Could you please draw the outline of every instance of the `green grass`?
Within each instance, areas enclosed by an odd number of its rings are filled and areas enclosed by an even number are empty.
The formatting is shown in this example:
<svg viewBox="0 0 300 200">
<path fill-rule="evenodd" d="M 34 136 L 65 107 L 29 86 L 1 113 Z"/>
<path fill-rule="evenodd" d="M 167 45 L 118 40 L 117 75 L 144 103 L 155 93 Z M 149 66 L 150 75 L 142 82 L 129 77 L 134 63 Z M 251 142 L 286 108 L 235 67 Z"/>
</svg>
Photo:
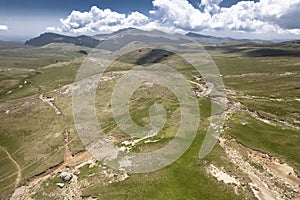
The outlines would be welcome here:
<svg viewBox="0 0 300 200">
<path fill-rule="evenodd" d="M 0 100 L 16 99 L 21 98 L 35 94 L 38 92 L 47 91 L 73 81 L 77 70 L 81 63 L 83 55 L 78 53 L 80 47 L 68 47 L 68 44 L 65 48 L 53 45 L 48 47 L 36 47 L 22 46 L 19 48 L 8 48 L 0 49 Z M 45 69 L 43 67 L 53 64 L 59 65 L 61 62 L 61 67 L 56 67 Z M 70 66 L 64 66 L 63 63 L 67 62 L 75 60 L 75 62 L 68 65 Z M 9 95 L 4 95 L 9 91 L 13 93 Z M 74 66 L 74 72 L 69 68 Z M 20 84 L 24 86 L 23 88 L 19 88 Z M 26 79 L 28 84 L 23 84 Z"/>
<path fill-rule="evenodd" d="M 1 122 L 0 131 L 0 145 L 8 150 L 22 167 L 22 184 L 27 179 L 63 161 L 63 133 L 67 129 L 70 133 L 70 149 L 74 155 L 84 149 L 74 127 L 72 112 L 72 98 L 52 91 L 73 82 L 83 59 L 78 59 L 68 64 L 47 68 L 43 67 L 58 62 L 70 61 L 80 56 L 74 51 L 52 48 L 31 48 L 27 50 L 21 49 L 13 50 L 5 49 L 0 51 L 1 69 L 15 68 L 11 71 L 0 70 L 0 118 Z M 212 152 L 204 159 L 198 159 L 198 153 L 208 126 L 208 119 L 210 115 L 211 103 L 206 97 L 199 100 L 201 116 L 199 131 L 192 145 L 184 155 L 171 165 L 158 171 L 145 174 L 132 174 L 129 178 L 122 182 L 106 185 L 99 183 L 107 179 L 99 179 L 99 176 L 89 177 L 90 173 L 101 174 L 101 169 L 89 169 L 88 166 L 82 168 L 82 172 L 79 176 L 80 181 L 88 181 L 88 185 L 82 189 L 85 196 L 94 196 L 100 199 L 228 199 L 254 199 L 253 195 L 248 191 L 242 192 L 240 196 L 236 195 L 231 187 L 210 177 L 206 171 L 206 167 L 211 163 L 217 166 L 224 166 L 225 170 L 243 176 L 227 159 L 225 154 L 220 146 L 216 145 Z M 272 118 L 281 119 L 291 122 L 299 119 L 299 112 L 294 109 L 300 106 L 296 98 L 299 98 L 299 67 L 300 59 L 296 57 L 245 57 L 245 52 L 227 53 L 216 51 L 211 53 L 223 77 L 224 83 L 229 89 L 237 91 L 238 95 L 230 98 L 236 101 L 240 101 L 245 107 L 259 112 Z M 230 128 L 226 132 L 248 147 L 260 150 L 285 160 L 300 170 L 299 147 L 300 138 L 299 131 L 280 125 L 275 126 L 266 124 L 253 118 L 245 112 L 238 112 L 226 123 Z M 136 152 L 145 152 L 160 148 L 173 138 L 178 128 L 179 105 L 174 95 L 164 87 L 156 86 L 146 90 L 141 88 L 130 98 L 130 115 L 137 124 L 142 126 L 149 123 L 149 107 L 158 102 L 163 104 L 167 112 L 167 122 L 159 136 L 164 136 L 161 142 L 145 145 L 140 142 L 134 150 Z M 96 93 L 97 116 L 104 133 L 113 135 L 120 141 L 130 139 L 117 126 L 111 112 L 111 96 L 116 80 L 112 80 L 101 84 Z M 0 172 L 0 198 L 5 197 L 13 190 L 13 186 L 16 176 L 9 178 L 4 183 L 1 179 L 9 176 L 15 172 L 15 166 L 5 158 L 5 154 L 0 151 Z M 201 76 L 190 65 L 178 56 L 173 55 L 160 60 L 164 63 L 171 65 L 188 79 L 193 80 L 195 76 Z M 130 58 L 122 57 L 106 70 L 108 71 L 122 71 L 131 69 L 142 52 L 133 52 Z M 49 105 L 37 99 L 40 92 L 55 97 L 55 103 L 62 112 L 64 116 L 57 116 Z M 48 180 L 49 185 L 43 184 L 39 193 L 35 195 L 36 199 L 50 199 L 42 194 L 58 190 L 56 184 L 58 177 Z M 242 77 L 232 76 L 250 73 L 259 73 Z M 28 79 L 28 83 L 21 88 L 18 86 Z M 239 97 L 254 95 L 253 99 Z M 294 73 L 287 76 L 281 76 L 286 72 Z M 9 90 L 14 90 L 8 95 L 3 94 Z M 282 103 L 273 99 L 283 99 Z M 6 110 L 10 110 L 9 114 L 5 114 Z M 241 123 L 248 122 L 247 126 Z"/>
<path fill-rule="evenodd" d="M 181 158 L 171 165 L 156 172 L 144 174 L 132 174 L 129 179 L 118 183 L 113 183 L 109 186 L 105 186 L 98 184 L 90 186 L 84 190 L 84 195 L 96 197 L 100 199 L 242 199 L 246 196 L 252 195 L 244 192 L 240 197 L 235 195 L 232 188 L 208 176 L 206 171 L 207 163 L 204 162 L 213 163 L 224 165 L 231 169 L 231 165 L 226 159 L 225 153 L 217 146 L 211 154 L 205 160 L 199 160 L 198 156 L 199 150 L 205 134 L 208 123 L 207 118 L 210 114 L 210 101 L 205 98 L 199 100 L 201 116 L 201 124 L 200 126 L 201 132 L 199 132 L 192 146 Z M 149 108 L 155 102 L 161 102 L 167 111 L 167 123 L 160 134 L 172 138 L 176 132 L 173 127 L 178 125 L 178 119 L 172 120 L 175 114 L 178 110 L 179 105 L 175 97 L 164 88 L 155 86 L 146 90 L 137 90 L 131 98 L 130 103 L 130 113 L 133 120 L 140 125 L 146 125 L 149 121 L 148 116 Z M 111 98 L 110 94 L 114 85 L 114 81 L 110 81 L 101 85 L 101 89 L 97 90 L 96 100 L 97 104 L 99 121 L 108 134 L 122 135 L 122 131 L 118 130 L 117 126 L 111 115 L 108 111 L 100 112 L 110 108 L 109 99 Z M 136 146 L 133 150 L 136 152 L 147 152 L 154 149 L 160 148 L 167 143 L 170 139 L 163 139 L 158 143 L 145 145 L 141 143 Z"/>
<path fill-rule="evenodd" d="M 269 99 L 266 100 L 262 99 L 241 99 L 240 101 L 248 108 L 251 110 L 255 110 L 259 112 L 261 116 L 266 116 L 267 118 L 284 120 L 285 121 L 289 122 L 290 124 L 294 124 L 299 126 L 299 122 L 295 121 L 300 119 L 300 113 L 294 108 L 300 106 L 300 102 L 298 101 L 293 100 L 289 99 L 284 99 L 281 101 L 273 101 Z"/>
<path fill-rule="evenodd" d="M 239 112 L 233 116 L 227 124 L 230 128 L 227 132 L 236 138 L 241 142 L 247 146 L 270 154 L 285 160 L 289 163 L 296 167 L 299 172 L 300 169 L 300 156 L 299 158 L 300 146 L 299 147 L 300 136 L 299 131 L 287 127 L 282 125 L 273 126 L 260 121 L 252 117 L 248 114 L 244 112 Z M 247 123 L 246 125 L 242 125 L 242 123 Z"/>
<path fill-rule="evenodd" d="M 32 195 L 31 198 L 38 200 L 50 199 L 51 198 L 53 199 L 53 197 L 50 197 L 47 195 L 49 194 L 60 189 L 56 184 L 58 183 L 62 183 L 61 179 L 57 176 L 56 176 L 49 178 L 49 179 L 41 184 L 41 188 L 43 188 L 43 192 L 42 193 L 38 192 L 38 193 Z M 64 183 L 67 185 L 68 185 L 68 183 Z M 58 196 L 57 198 L 54 199 L 58 199 Z"/>
<path fill-rule="evenodd" d="M 231 187 L 219 182 L 213 178 L 209 178 L 205 169 L 208 163 L 213 162 L 219 164 L 224 164 L 230 166 L 230 164 L 224 160 L 224 153 L 217 146 L 214 150 L 205 160 L 199 160 L 197 157 L 200 145 L 203 140 L 203 133 L 197 135 L 196 139 L 190 149 L 178 160 L 171 165 L 158 171 L 145 174 L 132 174 L 129 179 L 122 182 L 112 184 L 108 187 L 98 185 L 90 187 L 84 190 L 84 195 L 91 195 L 99 198 L 100 199 L 244 199 L 246 194 L 239 196 L 235 195 Z"/>
<path fill-rule="evenodd" d="M 1 124 L 0 131 L 0 145 L 8 150 L 10 154 L 13 154 L 14 158 L 22 168 L 22 176 L 21 185 L 29 178 L 44 171 L 49 168 L 63 161 L 63 156 L 62 152 L 63 140 L 62 133 L 64 130 L 64 122 L 60 116 L 55 115 L 53 109 L 48 105 L 39 100 L 36 96 L 20 100 L 16 100 L 8 103 L 8 107 L 12 111 L 8 114 L 1 112 L 0 115 Z M 2 162 L 0 169 L 7 166 Z M 12 188 L 8 188 L 7 192 L 11 192 Z M 12 169 L 17 170 L 14 166 Z"/>
<path fill-rule="evenodd" d="M 280 75 L 276 74 L 272 74 L 261 76 L 256 76 L 237 78 L 224 78 L 225 84 L 237 90 L 242 91 L 250 95 L 270 97 L 292 97 L 299 96 L 299 91 L 300 89 L 297 83 L 299 76 L 299 72 L 298 75 L 284 77 L 280 77 Z"/>
<path fill-rule="evenodd" d="M 8 158 L 6 153 L 0 150 L 0 189 L 0 200 L 10 194 L 8 193 L 13 189 L 15 185 L 15 181 L 17 177 L 16 168 L 16 167 L 12 161 Z"/>
<path fill-rule="evenodd" d="M 66 50 L 58 48 L 38 48 L 32 47 L 30 48 L 7 49 L 0 50 L 0 57 L 1 61 L 0 68 L 10 68 L 33 69 L 38 69 L 53 63 L 68 61 L 75 59 L 77 57 L 83 56 L 75 51 L 77 50 Z"/>
<path fill-rule="evenodd" d="M 61 67 L 54 67 L 45 69 L 41 69 L 38 74 L 35 74 L 27 77 L 26 79 L 28 83 L 21 88 L 16 88 L 11 94 L 7 95 L 2 95 L 2 98 L 0 100 L 4 101 L 5 100 L 17 99 L 22 98 L 33 95 L 39 93 L 44 93 L 55 89 L 63 86 L 70 83 L 74 82 L 77 71 L 81 64 L 81 60 L 76 60 L 76 61 L 67 65 L 65 65 Z"/>
<path fill-rule="evenodd" d="M 237 92 L 236 97 L 230 97 L 232 100 L 241 102 L 245 108 L 257 112 L 261 115 L 273 119 L 277 119 L 286 121 L 292 124 L 299 125 L 300 113 L 296 110 L 300 105 L 296 98 L 299 98 L 299 73 L 300 58 L 296 57 L 247 57 L 242 53 L 221 53 L 217 52 L 212 52 L 214 60 L 223 76 L 223 80 L 226 87 Z M 269 125 L 253 118 L 246 113 L 240 112 L 232 117 L 227 124 L 230 126 L 228 133 L 236 138 L 237 140 L 251 148 L 255 148 L 278 157 L 289 162 L 299 170 L 300 162 L 298 153 L 300 150 L 299 146 L 300 138 L 299 131 L 279 124 L 276 126 Z M 248 124 L 244 126 L 240 122 L 247 122 Z M 284 75 L 287 71 L 291 74 Z M 243 74 L 245 76 L 235 76 Z"/>
</svg>

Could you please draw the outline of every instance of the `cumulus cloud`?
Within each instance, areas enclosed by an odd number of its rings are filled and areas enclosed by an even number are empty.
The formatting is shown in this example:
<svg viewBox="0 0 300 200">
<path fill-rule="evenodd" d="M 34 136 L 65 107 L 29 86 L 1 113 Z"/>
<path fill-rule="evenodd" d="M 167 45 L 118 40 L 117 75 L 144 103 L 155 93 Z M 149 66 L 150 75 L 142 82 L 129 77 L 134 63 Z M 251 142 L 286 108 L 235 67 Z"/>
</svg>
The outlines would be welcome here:
<svg viewBox="0 0 300 200">
<path fill-rule="evenodd" d="M 129 27 L 148 28 L 156 28 L 174 30 L 199 32 L 204 31 L 226 31 L 250 33 L 257 33 L 296 34 L 300 35 L 300 25 L 299 20 L 300 0 L 261 0 L 257 2 L 251 1 L 241 1 L 227 8 L 219 6 L 223 0 L 202 0 L 197 9 L 187 0 L 153 0 L 152 2 L 154 9 L 149 12 L 149 17 L 136 11 L 129 14 L 123 14 L 115 12 L 109 9 L 100 9 L 94 6 L 90 11 L 86 12 L 73 11 L 67 18 L 61 20 L 61 26 L 48 28 L 48 30 L 76 33 L 101 32 L 110 32 Z"/>
<path fill-rule="evenodd" d="M 0 31 L 7 31 L 8 30 L 8 26 L 6 25 L 0 25 Z"/>
<path fill-rule="evenodd" d="M 89 12 L 84 12 L 74 11 L 65 19 L 60 20 L 62 26 L 56 27 L 49 27 L 48 30 L 51 31 L 67 32 L 76 33 L 100 32 L 109 32 L 116 31 L 122 28 L 143 26 L 149 22 L 149 18 L 146 16 L 138 12 L 133 12 L 127 15 L 118 13 L 110 10 L 111 9 L 103 9 L 105 10 L 100 9 L 93 5 Z"/>
<path fill-rule="evenodd" d="M 205 27 L 207 23 L 206 22 L 210 19 L 210 15 L 208 13 L 204 13 L 200 11 L 201 10 L 195 8 L 186 0 L 153 0 L 153 5 L 158 9 L 154 10 L 150 11 L 150 12 L 156 21 L 161 25 L 174 26 L 181 29 L 188 30 L 198 29 L 202 27 Z"/>
<path fill-rule="evenodd" d="M 249 1 L 243 1 L 236 4 L 229 8 L 221 8 L 220 12 L 214 16 L 219 18 L 218 19 L 224 20 L 225 24 L 229 27 L 229 29 L 235 30 L 248 31 L 259 32 L 259 33 L 263 32 L 274 31 L 283 31 L 279 23 L 279 19 L 283 16 L 288 14 L 291 8 L 297 5 L 300 1 L 300 0 L 287 0 L 283 1 L 273 0 L 262 0 L 256 3 Z"/>
<path fill-rule="evenodd" d="M 152 4 L 158 8 L 150 13 L 154 14 L 154 15 L 164 19 L 161 23 L 169 22 L 165 25 L 169 25 L 171 21 L 179 28 L 197 31 L 205 30 L 209 29 L 214 30 L 230 30 L 235 31 L 256 32 L 260 33 L 272 31 L 279 32 L 284 30 L 282 29 L 297 28 L 297 25 L 292 23 L 295 22 L 295 18 L 291 19 L 290 16 L 292 12 L 294 16 L 300 16 L 295 10 L 299 10 L 299 6 L 300 0 L 287 0 L 283 1 L 273 0 L 260 0 L 259 2 L 247 1 L 242 1 L 228 8 L 224 8 L 219 6 L 222 0 L 202 0 L 201 4 L 204 8 L 202 12 L 199 8 L 194 8 L 187 0 L 154 0 Z M 283 26 L 289 20 L 291 25 L 287 26 Z"/>
<path fill-rule="evenodd" d="M 201 4 L 200 4 L 204 9 L 204 11 L 207 11 L 212 14 L 217 13 L 220 9 L 219 4 L 222 3 L 223 0 L 201 0 Z"/>
</svg>

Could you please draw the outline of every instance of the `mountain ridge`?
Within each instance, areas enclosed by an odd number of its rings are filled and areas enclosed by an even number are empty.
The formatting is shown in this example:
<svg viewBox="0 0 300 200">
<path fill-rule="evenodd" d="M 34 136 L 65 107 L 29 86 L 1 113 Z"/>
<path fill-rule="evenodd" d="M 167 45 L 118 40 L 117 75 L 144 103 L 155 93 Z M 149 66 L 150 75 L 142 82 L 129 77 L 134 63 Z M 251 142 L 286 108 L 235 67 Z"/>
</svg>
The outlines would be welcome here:
<svg viewBox="0 0 300 200">
<path fill-rule="evenodd" d="M 36 46 L 44 46 L 53 43 L 70 43 L 78 46 L 82 46 L 91 48 L 95 48 L 99 44 L 104 41 L 108 38 L 120 34 L 125 31 L 129 31 L 134 30 L 137 34 L 139 31 L 144 33 L 145 31 L 139 29 L 133 28 L 127 28 L 125 29 L 121 29 L 115 32 L 108 34 L 99 34 L 92 36 L 83 35 L 77 36 L 70 36 L 56 33 L 46 32 L 37 37 L 30 39 L 25 42 L 25 45 Z M 286 41 L 275 42 L 255 39 L 256 40 L 246 39 L 238 39 L 230 37 L 218 37 L 210 35 L 205 35 L 192 32 L 187 33 L 182 35 L 190 38 L 194 40 L 203 44 L 222 44 L 236 42 L 264 43 L 285 44 L 294 43 L 298 44 L 300 40 Z M 149 34 L 153 33 L 158 35 L 161 31 L 156 30 L 154 31 L 149 31 Z"/>
<path fill-rule="evenodd" d="M 52 43 L 71 43 L 79 46 L 83 46 L 93 48 L 95 48 L 101 41 L 94 38 L 90 36 L 82 35 L 76 37 L 59 34 L 56 33 L 46 32 L 37 37 L 34 38 L 26 41 L 25 44 L 25 45 L 36 46 L 43 46 Z"/>
</svg>

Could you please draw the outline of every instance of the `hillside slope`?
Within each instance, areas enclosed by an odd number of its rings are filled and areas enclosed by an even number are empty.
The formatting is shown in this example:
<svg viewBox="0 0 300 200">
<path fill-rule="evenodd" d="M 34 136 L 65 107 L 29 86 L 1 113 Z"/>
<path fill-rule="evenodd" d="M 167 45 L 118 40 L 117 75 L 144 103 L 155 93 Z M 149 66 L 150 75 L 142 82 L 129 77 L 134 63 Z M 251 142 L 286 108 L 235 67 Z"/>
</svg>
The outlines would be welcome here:
<svg viewBox="0 0 300 200">
<path fill-rule="evenodd" d="M 43 46 L 52 43 L 72 43 L 79 46 L 83 46 L 93 48 L 97 46 L 100 42 L 99 40 L 95 39 L 92 37 L 83 35 L 76 37 L 68 36 L 52 33 L 44 33 L 37 37 L 29 40 L 25 42 L 26 45 L 37 46 Z"/>
</svg>

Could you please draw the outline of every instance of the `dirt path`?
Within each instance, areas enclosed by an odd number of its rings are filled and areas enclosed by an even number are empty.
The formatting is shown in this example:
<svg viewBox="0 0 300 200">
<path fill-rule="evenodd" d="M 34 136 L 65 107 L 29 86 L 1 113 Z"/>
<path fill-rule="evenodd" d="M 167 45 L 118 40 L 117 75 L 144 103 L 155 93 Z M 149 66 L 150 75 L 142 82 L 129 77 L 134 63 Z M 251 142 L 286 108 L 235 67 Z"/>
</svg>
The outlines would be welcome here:
<svg viewBox="0 0 300 200">
<path fill-rule="evenodd" d="M 17 162 L 10 154 L 6 149 L 0 146 L 0 149 L 6 153 L 9 159 L 13 162 L 17 169 L 17 177 L 15 181 L 15 188 L 17 188 L 21 180 L 22 175 L 22 171 L 20 166 Z"/>
<path fill-rule="evenodd" d="M 92 159 L 94 159 L 92 157 L 87 151 L 81 152 L 73 156 L 72 156 L 71 152 L 69 148 L 69 132 L 65 130 L 64 135 L 64 161 L 56 166 L 50 168 L 43 173 L 37 176 L 33 177 L 27 182 L 25 186 L 22 186 L 16 189 L 12 195 L 11 200 L 24 200 L 31 199 L 30 197 L 32 194 L 31 188 L 35 187 L 36 186 L 42 182 L 48 179 L 52 176 L 57 174 L 67 168 L 74 167 L 82 163 L 87 162 Z"/>
<path fill-rule="evenodd" d="M 64 133 L 64 162 L 68 161 L 68 160 L 72 159 L 73 156 L 72 155 L 71 151 L 69 147 L 69 132 L 66 130 Z"/>
<path fill-rule="evenodd" d="M 73 156 L 69 147 L 69 133 L 67 130 L 63 133 L 64 137 L 64 151 L 63 153 L 64 157 L 64 161 L 60 164 L 48 170 L 44 173 L 31 179 L 26 185 L 30 187 L 31 186 L 35 185 L 39 182 L 47 179 L 52 175 L 57 173 L 64 169 L 66 167 L 72 167 L 76 166 L 81 163 L 88 161 L 88 160 L 92 159 L 92 156 L 86 151 L 81 152 Z"/>
<path fill-rule="evenodd" d="M 46 96 L 43 94 L 42 93 L 39 97 L 39 99 L 48 104 L 54 109 L 55 113 L 55 114 L 60 115 L 62 114 L 60 110 L 58 108 L 54 103 L 54 97 L 51 98 Z"/>
<path fill-rule="evenodd" d="M 300 179 L 295 172 L 295 170 L 286 163 L 279 162 L 279 160 L 264 153 L 253 150 L 241 145 L 237 141 L 233 139 L 227 140 L 223 138 L 219 138 L 220 145 L 224 150 L 227 156 L 232 163 L 241 171 L 249 177 L 251 181 L 249 185 L 256 198 L 260 200 L 277 199 L 292 199 L 299 195 L 300 187 Z"/>
<path fill-rule="evenodd" d="M 220 145 L 224 150 L 231 163 L 233 163 L 239 171 L 243 172 L 250 179 L 250 183 L 242 183 L 242 185 L 248 184 L 255 197 L 260 200 L 278 199 L 295 199 L 300 193 L 300 178 L 294 169 L 286 163 L 284 163 L 278 159 L 265 153 L 254 150 L 245 146 L 233 139 L 229 139 L 219 138 Z M 228 119 L 231 115 L 231 114 L 241 110 L 247 112 L 254 118 L 268 124 L 274 125 L 283 124 L 292 128 L 299 130 L 299 127 L 294 126 L 285 122 L 279 121 L 276 119 L 271 119 L 260 115 L 255 111 L 251 111 L 246 108 L 238 101 L 230 101 L 227 112 Z"/>
<path fill-rule="evenodd" d="M 255 110 L 250 110 L 247 108 L 243 107 L 243 109 L 241 106 L 237 109 L 242 110 L 248 113 L 254 118 L 265 123 L 272 125 L 281 124 L 297 130 L 300 130 L 300 127 L 296 125 L 283 120 L 278 119 L 270 116 L 263 115 L 258 112 Z M 273 99 L 269 99 L 265 97 L 252 96 L 241 94 L 233 90 L 226 89 L 226 93 L 235 99 L 241 98 L 252 99 L 259 99 L 270 100 L 270 101 Z M 239 101 L 235 100 L 231 100 L 234 104 L 237 103 L 241 104 Z M 287 99 L 284 100 L 287 101 Z M 231 111 L 230 113 L 232 113 Z"/>
<path fill-rule="evenodd" d="M 63 67 L 69 64 L 74 63 L 74 60 L 66 62 L 59 62 L 48 65 L 43 67 L 43 69 L 46 69 L 56 67 Z"/>
<path fill-rule="evenodd" d="M 268 124 L 277 123 L 282 124 L 291 128 L 298 130 L 300 130 L 300 127 L 294 125 L 289 123 L 290 122 L 288 122 L 274 118 L 263 116 L 258 113 L 259 112 L 254 111 L 246 110 L 251 116 L 263 122 Z"/>
</svg>

